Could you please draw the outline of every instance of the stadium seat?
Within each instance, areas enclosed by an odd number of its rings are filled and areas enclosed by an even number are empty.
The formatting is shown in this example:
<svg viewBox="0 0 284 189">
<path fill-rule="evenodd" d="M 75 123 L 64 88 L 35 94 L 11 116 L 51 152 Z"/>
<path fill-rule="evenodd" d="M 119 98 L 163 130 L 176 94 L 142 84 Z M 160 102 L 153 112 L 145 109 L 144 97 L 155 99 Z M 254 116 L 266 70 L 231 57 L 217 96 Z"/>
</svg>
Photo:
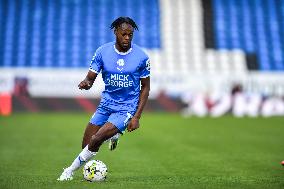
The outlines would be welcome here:
<svg viewBox="0 0 284 189">
<path fill-rule="evenodd" d="M 112 21 L 119 16 L 129 16 L 135 19 L 139 27 L 139 31 L 135 33 L 134 42 L 146 49 L 153 63 L 153 72 L 167 71 L 174 74 L 195 72 L 199 73 L 203 71 L 211 73 L 245 72 L 247 68 L 259 69 L 259 71 L 284 71 L 284 27 L 283 23 L 284 17 L 284 2 L 276 0 L 250 0 L 212 0 L 208 1 L 192 0 L 180 0 L 176 1 L 168 0 L 107 0 L 80 0 L 68 1 L 64 0 L 54 1 L 23 1 L 12 0 L 0 2 L 0 28 L 2 32 L 0 36 L 0 67 L 25 67 L 74 68 L 87 67 L 96 48 L 107 42 L 115 39 L 109 28 Z M 246 60 L 247 56 L 254 57 L 255 66 L 246 66 Z M 204 27 L 204 20 L 213 26 L 209 29 L 212 34 L 208 35 Z M 206 7 L 212 7 L 212 12 L 204 12 Z M 211 44 L 209 49 L 206 44 Z"/>
</svg>

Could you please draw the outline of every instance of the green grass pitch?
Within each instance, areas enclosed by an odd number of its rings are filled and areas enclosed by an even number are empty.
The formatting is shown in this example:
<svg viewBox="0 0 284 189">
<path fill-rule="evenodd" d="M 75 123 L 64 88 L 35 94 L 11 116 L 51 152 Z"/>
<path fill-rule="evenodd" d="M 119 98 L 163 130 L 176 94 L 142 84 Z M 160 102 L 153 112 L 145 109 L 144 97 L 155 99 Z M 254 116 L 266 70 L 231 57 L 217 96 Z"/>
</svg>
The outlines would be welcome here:
<svg viewBox="0 0 284 189">
<path fill-rule="evenodd" d="M 284 117 L 264 118 L 234 118 L 229 116 L 220 118 L 183 118 L 177 114 L 155 113 L 145 113 L 141 121 L 141 126 L 139 130 L 122 136 L 118 147 L 114 152 L 109 152 L 105 143 L 96 158 L 103 161 L 108 167 L 108 177 L 105 182 L 97 183 L 90 183 L 82 179 L 82 171 L 78 170 L 75 175 L 74 180 L 69 182 L 60 182 L 56 181 L 63 168 L 70 164 L 80 151 L 82 134 L 90 115 L 71 113 L 59 113 L 21 114 L 17 113 L 9 117 L 0 117 L 0 189 L 19 188 L 23 189 L 27 188 L 64 188 L 85 189 L 92 188 L 138 189 L 191 188 L 195 189 L 204 188 L 208 189 L 249 188 L 263 189 L 284 188 L 284 168 L 280 163 L 284 158 Z"/>
</svg>

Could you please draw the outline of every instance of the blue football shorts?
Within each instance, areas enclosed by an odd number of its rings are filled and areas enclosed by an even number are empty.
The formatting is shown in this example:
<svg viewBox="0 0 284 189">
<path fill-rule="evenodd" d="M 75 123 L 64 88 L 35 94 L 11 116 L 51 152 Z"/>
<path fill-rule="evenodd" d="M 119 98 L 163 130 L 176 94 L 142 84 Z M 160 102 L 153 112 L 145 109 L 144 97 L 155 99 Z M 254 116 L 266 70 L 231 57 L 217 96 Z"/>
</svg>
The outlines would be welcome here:
<svg viewBox="0 0 284 189">
<path fill-rule="evenodd" d="M 117 107 L 116 110 L 112 109 L 108 107 L 99 105 L 96 111 L 91 118 L 89 122 L 94 125 L 101 126 L 108 122 L 112 123 L 122 134 L 124 132 L 129 122 L 135 113 L 136 110 L 132 110 L 132 111 L 126 108 L 121 108 Z"/>
</svg>

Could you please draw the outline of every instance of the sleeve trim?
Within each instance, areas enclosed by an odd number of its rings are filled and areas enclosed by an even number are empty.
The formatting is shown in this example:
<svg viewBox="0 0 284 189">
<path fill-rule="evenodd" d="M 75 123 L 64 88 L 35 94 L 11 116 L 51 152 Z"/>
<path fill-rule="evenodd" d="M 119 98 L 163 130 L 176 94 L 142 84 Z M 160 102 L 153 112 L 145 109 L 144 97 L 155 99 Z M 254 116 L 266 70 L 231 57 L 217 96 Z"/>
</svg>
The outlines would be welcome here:
<svg viewBox="0 0 284 189">
<path fill-rule="evenodd" d="M 141 76 L 140 78 L 145 78 L 150 77 L 150 74 L 149 74 L 145 76 Z"/>
<path fill-rule="evenodd" d="M 89 70 L 98 74 L 101 73 L 93 69 L 89 68 Z"/>
</svg>

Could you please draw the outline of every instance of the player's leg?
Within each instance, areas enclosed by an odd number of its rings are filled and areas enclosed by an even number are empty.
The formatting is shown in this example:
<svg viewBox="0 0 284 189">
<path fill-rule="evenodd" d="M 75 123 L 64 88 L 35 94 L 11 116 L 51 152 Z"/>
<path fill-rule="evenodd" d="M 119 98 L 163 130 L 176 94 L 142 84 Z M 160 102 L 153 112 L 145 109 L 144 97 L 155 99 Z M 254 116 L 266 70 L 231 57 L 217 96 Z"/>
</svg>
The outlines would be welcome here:
<svg viewBox="0 0 284 189">
<path fill-rule="evenodd" d="M 120 132 L 118 128 L 116 126 L 109 122 L 106 123 L 106 124 L 97 131 L 95 135 L 93 135 L 90 142 L 88 146 L 90 151 L 94 152 L 98 152 L 99 149 L 103 142 L 112 137 L 118 133 Z"/>
<path fill-rule="evenodd" d="M 97 131 L 102 127 L 92 124 L 93 123 L 88 123 L 85 129 L 84 135 L 82 141 L 82 149 L 83 149 L 90 143 L 91 137 L 97 133 Z"/>
<path fill-rule="evenodd" d="M 111 123 L 107 123 L 99 129 L 96 133 L 96 134 L 92 136 L 90 142 L 82 151 L 69 167 L 65 169 L 61 175 L 57 180 L 62 181 L 68 180 L 72 180 L 73 178 L 73 172 L 79 168 L 86 162 L 92 158 L 94 156 L 95 156 L 103 142 L 118 133 L 120 131 Z"/>
<path fill-rule="evenodd" d="M 129 122 L 132 117 L 132 114 L 134 114 L 134 111 L 130 111 L 130 114 L 129 112 L 124 110 L 125 111 L 118 112 L 110 115 L 108 121 L 114 124 L 120 131 L 120 132 L 115 135 L 114 136 L 110 138 L 108 148 L 109 146 L 109 150 L 115 150 L 119 142 L 119 138 L 122 133 L 125 129 Z M 122 107 L 121 109 L 123 109 Z"/>
<path fill-rule="evenodd" d="M 73 178 L 73 172 L 83 165 L 83 164 L 97 154 L 96 153 L 96 152 L 89 151 L 87 143 L 88 144 L 89 143 L 92 137 L 92 136 L 96 134 L 100 128 L 100 126 L 104 125 L 106 122 L 110 114 L 108 111 L 101 107 L 98 107 L 97 111 L 94 114 L 90 120 L 90 121 L 85 130 L 85 131 L 82 144 L 83 148 L 81 152 L 75 159 L 70 166 L 65 169 L 61 175 L 57 180 L 61 181 L 68 180 L 72 180 Z"/>
<path fill-rule="evenodd" d="M 88 144 L 81 152 L 77 157 L 72 163 L 70 166 L 65 169 L 64 170 L 60 176 L 57 180 L 60 181 L 72 180 L 73 178 L 73 172 L 82 166 L 83 164 L 97 154 L 96 153 L 88 150 Z"/>
<path fill-rule="evenodd" d="M 82 141 L 82 149 L 89 144 L 90 141 L 92 136 L 96 134 L 96 132 L 102 127 L 92 124 L 93 123 L 88 123 L 85 129 L 84 135 Z M 105 142 L 109 142 L 108 148 L 112 151 L 112 150 L 116 149 L 117 146 L 119 142 L 119 138 L 121 134 L 122 133 L 117 133 L 117 134 L 110 138 L 105 141 Z"/>
</svg>

